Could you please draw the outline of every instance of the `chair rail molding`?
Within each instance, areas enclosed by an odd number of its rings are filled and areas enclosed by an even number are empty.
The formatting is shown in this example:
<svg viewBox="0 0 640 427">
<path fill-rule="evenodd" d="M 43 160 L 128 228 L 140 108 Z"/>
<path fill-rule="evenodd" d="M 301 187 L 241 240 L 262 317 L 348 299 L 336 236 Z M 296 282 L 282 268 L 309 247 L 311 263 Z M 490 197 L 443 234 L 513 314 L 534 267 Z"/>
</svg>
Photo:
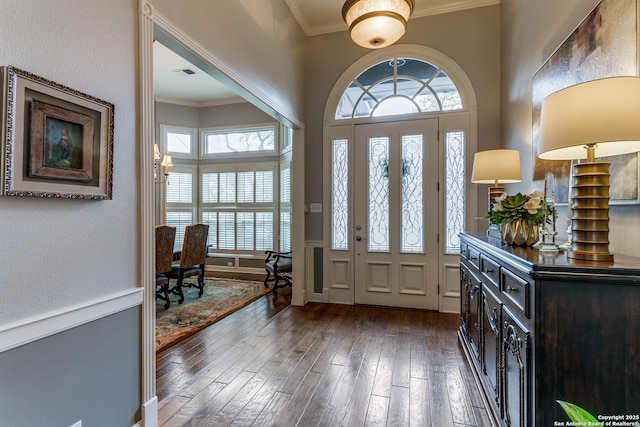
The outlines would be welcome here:
<svg viewBox="0 0 640 427">
<path fill-rule="evenodd" d="M 102 298 L 86 301 L 82 303 L 4 325 L 0 329 L 0 353 L 7 351 L 12 349 L 90 322 L 125 310 L 142 304 L 143 292 L 142 287 L 109 295 Z"/>
</svg>

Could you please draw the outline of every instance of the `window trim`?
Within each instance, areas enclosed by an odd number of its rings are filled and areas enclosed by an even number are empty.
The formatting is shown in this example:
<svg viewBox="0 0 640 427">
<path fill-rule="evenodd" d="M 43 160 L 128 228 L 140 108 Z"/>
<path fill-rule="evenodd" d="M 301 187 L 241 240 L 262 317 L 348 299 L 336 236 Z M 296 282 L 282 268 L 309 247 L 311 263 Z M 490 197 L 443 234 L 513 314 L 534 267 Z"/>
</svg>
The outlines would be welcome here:
<svg viewBox="0 0 640 427">
<path fill-rule="evenodd" d="M 160 149 L 162 153 L 169 152 L 173 159 L 189 159 L 193 160 L 198 159 L 198 146 L 197 141 L 198 133 L 198 129 L 196 128 L 177 126 L 165 124 L 161 124 L 159 125 L 161 137 Z M 191 142 L 190 153 L 181 153 L 172 151 L 168 151 L 167 133 L 174 133 L 187 134 L 191 135 Z"/>
<path fill-rule="evenodd" d="M 200 128 L 199 133 L 200 160 L 227 159 L 237 159 L 241 161 L 248 158 L 261 158 L 278 156 L 280 152 L 280 124 L 277 122 L 269 122 L 265 123 L 259 123 L 248 125 L 214 127 Z M 225 133 L 233 133 L 246 131 L 267 130 L 273 129 L 274 135 L 274 150 L 251 151 L 228 153 L 206 153 L 205 147 L 206 145 L 206 138 L 208 134 Z"/>
</svg>

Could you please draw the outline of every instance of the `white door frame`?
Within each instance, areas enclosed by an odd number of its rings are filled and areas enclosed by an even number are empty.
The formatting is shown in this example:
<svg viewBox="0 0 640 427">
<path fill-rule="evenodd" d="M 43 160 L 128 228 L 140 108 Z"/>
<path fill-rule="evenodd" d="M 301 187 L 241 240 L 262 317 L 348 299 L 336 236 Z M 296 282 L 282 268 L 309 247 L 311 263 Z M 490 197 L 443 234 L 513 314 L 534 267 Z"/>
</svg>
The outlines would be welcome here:
<svg viewBox="0 0 640 427">
<path fill-rule="evenodd" d="M 336 108 L 343 93 L 356 76 L 373 65 L 393 57 L 417 58 L 437 66 L 449 76 L 456 86 L 463 102 L 463 109 L 455 112 L 415 114 L 420 117 L 439 117 L 439 145 L 441 149 L 447 132 L 454 130 L 464 130 L 466 135 L 465 148 L 465 198 L 466 202 L 465 221 L 465 230 L 475 231 L 477 224 L 477 192 L 473 191 L 470 183 L 473 155 L 477 150 L 477 104 L 474 90 L 470 80 L 460 66 L 448 56 L 437 50 L 426 46 L 411 44 L 398 44 L 384 49 L 372 51 L 355 62 L 341 75 L 332 89 L 325 106 L 323 140 L 323 169 L 325 173 L 323 179 L 323 205 L 328 207 L 323 218 L 323 239 L 324 243 L 322 300 L 335 303 L 354 304 L 353 263 L 351 251 L 341 250 L 332 250 L 331 195 L 331 179 L 332 175 L 331 152 L 332 141 L 343 138 L 350 142 L 354 141 L 354 126 L 358 123 L 377 123 L 391 120 L 385 117 L 347 120 L 336 120 Z M 455 255 L 445 254 L 441 259 L 439 270 L 439 312 L 459 312 L 459 296 L 458 263 Z M 444 151 L 439 154 L 440 168 L 440 185 L 444 185 Z M 444 218 L 439 227 L 440 236 L 444 236 Z M 439 246 L 442 254 L 444 254 L 444 239 L 440 238 Z M 349 212 L 353 212 L 353 197 L 349 197 Z M 440 205 L 443 206 L 444 191 L 440 191 Z M 349 165 L 353 164 L 353 149 L 349 155 Z M 348 191 L 353 195 L 353 178 Z M 350 217 L 350 234 L 353 223 Z"/>
<path fill-rule="evenodd" d="M 181 44 L 215 69 L 223 72 L 236 87 L 256 102 L 273 116 L 288 121 L 294 129 L 292 145 L 292 229 L 293 272 L 292 305 L 301 305 L 305 303 L 304 283 L 305 273 L 304 250 L 305 246 L 304 205 L 304 125 L 288 111 L 283 110 L 276 101 L 263 94 L 258 88 L 194 40 L 184 31 L 161 14 L 146 0 L 138 0 L 139 34 L 139 60 L 140 110 L 139 114 L 140 192 L 140 278 L 145 290 L 142 307 L 142 382 L 141 399 L 142 425 L 149 427 L 157 427 L 158 402 L 156 394 L 155 355 L 155 236 L 154 232 L 155 194 L 153 172 L 153 144 L 155 140 L 155 123 L 153 85 L 153 52 L 154 28 L 158 28 Z"/>
</svg>

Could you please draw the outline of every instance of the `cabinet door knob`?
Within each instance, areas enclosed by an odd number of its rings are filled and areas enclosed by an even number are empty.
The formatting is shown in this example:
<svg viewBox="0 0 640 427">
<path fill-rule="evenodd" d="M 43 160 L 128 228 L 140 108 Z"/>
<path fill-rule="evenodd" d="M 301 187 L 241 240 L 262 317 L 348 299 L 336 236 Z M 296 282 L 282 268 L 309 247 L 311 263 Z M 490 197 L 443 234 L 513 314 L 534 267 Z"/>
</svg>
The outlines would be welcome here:
<svg viewBox="0 0 640 427">
<path fill-rule="evenodd" d="M 486 268 L 485 271 L 487 273 L 493 273 L 494 271 L 494 270 L 490 268 Z"/>
<path fill-rule="evenodd" d="M 506 291 L 509 293 L 513 293 L 511 292 L 517 293 L 518 291 L 518 289 L 514 287 L 510 286 L 507 286 Z"/>
</svg>

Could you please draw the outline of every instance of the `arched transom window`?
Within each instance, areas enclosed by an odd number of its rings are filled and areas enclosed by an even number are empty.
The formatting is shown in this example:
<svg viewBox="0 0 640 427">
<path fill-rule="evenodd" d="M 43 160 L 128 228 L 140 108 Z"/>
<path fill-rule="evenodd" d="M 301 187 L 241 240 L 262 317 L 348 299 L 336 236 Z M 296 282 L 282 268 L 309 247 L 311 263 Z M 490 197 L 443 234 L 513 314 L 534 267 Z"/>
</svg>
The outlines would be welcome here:
<svg viewBox="0 0 640 427">
<path fill-rule="evenodd" d="M 342 95 L 338 104 L 335 116 L 337 120 L 404 114 L 451 111 L 463 109 L 462 99 L 457 88 L 449 76 L 439 68 L 423 60 L 408 58 L 394 57 L 375 64 L 357 76 L 349 85 Z"/>
</svg>

